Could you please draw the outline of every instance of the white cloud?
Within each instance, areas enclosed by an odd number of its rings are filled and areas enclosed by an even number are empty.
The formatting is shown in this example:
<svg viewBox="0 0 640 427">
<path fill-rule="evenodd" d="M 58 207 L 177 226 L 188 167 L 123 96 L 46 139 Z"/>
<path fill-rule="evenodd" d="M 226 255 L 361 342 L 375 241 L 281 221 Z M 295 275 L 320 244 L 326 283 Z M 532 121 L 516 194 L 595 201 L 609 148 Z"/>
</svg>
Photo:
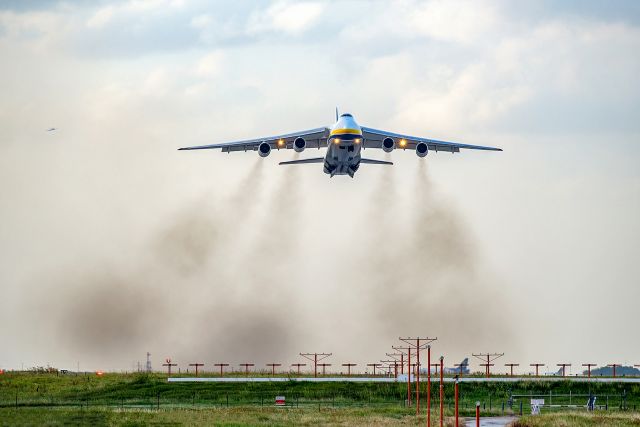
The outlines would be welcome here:
<svg viewBox="0 0 640 427">
<path fill-rule="evenodd" d="M 198 62 L 193 73 L 197 76 L 203 78 L 210 78 L 214 77 L 219 73 L 221 65 L 223 60 L 223 56 L 222 52 L 218 51 L 214 51 L 202 57 Z"/>
<path fill-rule="evenodd" d="M 421 6 L 415 5 L 408 18 L 410 27 L 422 34 L 438 39 L 466 43 L 471 43 L 487 36 L 489 32 L 501 31 L 500 25 L 504 25 L 505 20 L 501 18 L 492 3 L 468 0 L 434 0 Z"/>
<path fill-rule="evenodd" d="M 277 31 L 294 34 L 301 33 L 315 25 L 324 10 L 324 4 L 313 2 L 294 3 L 284 2 L 277 2 L 264 11 L 254 13 L 249 20 L 247 31 L 249 33 L 257 33 L 265 31 Z"/>
<path fill-rule="evenodd" d="M 114 7 L 108 6 L 98 10 L 91 16 L 87 22 L 87 27 L 92 28 L 101 28 L 110 22 L 114 15 Z"/>
</svg>

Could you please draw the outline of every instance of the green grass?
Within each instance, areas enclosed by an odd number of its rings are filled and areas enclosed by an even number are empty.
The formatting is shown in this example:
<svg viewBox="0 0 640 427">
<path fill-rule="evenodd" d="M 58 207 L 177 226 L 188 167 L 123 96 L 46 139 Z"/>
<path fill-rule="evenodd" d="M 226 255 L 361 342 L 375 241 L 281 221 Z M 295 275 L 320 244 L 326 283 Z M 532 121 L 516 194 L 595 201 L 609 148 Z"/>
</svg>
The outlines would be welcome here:
<svg viewBox="0 0 640 427">
<path fill-rule="evenodd" d="M 211 382 L 189 383 L 169 383 L 164 374 L 124 374 L 108 373 L 100 377 L 94 374 L 74 375 L 58 375 L 54 373 L 8 372 L 0 376 L 0 424 L 7 419 L 24 424 L 42 424 L 28 419 L 46 421 L 58 425 L 79 417 L 93 419 L 89 424 L 108 425 L 159 423 L 216 424 L 233 423 L 235 419 L 246 420 L 246 424 L 305 424 L 308 417 L 325 417 L 316 421 L 320 423 L 334 423 L 329 418 L 333 413 L 339 423 L 356 423 L 360 419 L 369 420 L 363 424 L 413 423 L 415 410 L 405 407 L 406 383 L 361 383 L 335 382 L 319 383 L 294 381 L 265 383 L 229 383 Z M 512 394 L 543 395 L 547 404 L 569 404 L 569 398 L 558 395 L 572 393 L 571 404 L 584 405 L 586 397 L 575 395 L 593 393 L 598 395 L 598 404 L 605 404 L 609 394 L 609 412 L 618 411 L 625 399 L 627 408 L 640 410 L 640 386 L 620 383 L 580 383 L 568 381 L 524 381 L 516 383 L 460 383 L 461 416 L 473 416 L 476 401 L 481 402 L 483 416 L 498 415 L 507 414 L 518 412 L 522 401 L 524 414 L 530 413 L 529 396 L 524 396 L 514 401 L 513 411 L 508 408 L 507 401 Z M 445 387 L 445 414 L 451 415 L 453 411 L 453 384 L 447 383 Z M 435 383 L 432 388 L 432 403 L 435 414 L 439 405 L 439 388 Z M 288 408 L 273 408 L 276 395 L 286 396 Z M 426 384 L 421 382 L 422 408 L 426 402 Z M 196 421 L 192 423 L 185 419 L 192 417 Z"/>
<path fill-rule="evenodd" d="M 92 374 L 80 375 L 58 375 L 51 373 L 8 372 L 0 376 L 0 405 L 14 400 L 17 392 L 20 401 L 37 400 L 90 400 L 155 399 L 160 392 L 161 399 L 191 401 L 195 394 L 196 400 L 208 401 L 225 398 L 227 394 L 236 399 L 259 401 L 261 395 L 272 397 L 278 394 L 310 399 L 325 399 L 340 398 L 362 402 L 371 400 L 388 401 L 403 401 L 406 396 L 406 383 L 314 383 L 298 381 L 266 383 L 219 383 L 213 382 L 191 383 L 168 383 L 166 374 L 126 374 L 108 373 L 101 377 Z M 586 394 L 590 391 L 599 395 L 610 394 L 610 406 L 618 406 L 621 394 L 626 393 L 628 405 L 640 405 L 640 385 L 615 383 L 582 383 L 567 381 L 524 381 L 516 383 L 461 383 L 460 389 L 463 400 L 488 402 L 490 395 L 494 404 L 507 399 L 511 392 L 515 394 L 568 394 Z M 451 399 L 453 392 L 453 384 L 447 383 L 445 387 L 446 398 Z M 432 388 L 433 396 L 437 399 L 438 387 L 435 383 Z M 421 392 L 426 393 L 426 383 L 422 381 Z M 553 399 L 562 404 L 561 397 Z M 603 403 L 603 398 L 599 398 L 598 403 Z"/>
<path fill-rule="evenodd" d="M 285 425 L 292 426 L 333 425 L 350 426 L 373 425 L 393 426 L 400 425 L 425 425 L 425 417 L 416 417 L 414 410 L 397 408 L 393 409 L 370 408 L 317 409 L 236 407 L 234 408 L 183 409 L 159 410 L 118 410 L 99 408 L 84 410 L 67 408 L 57 409 L 31 408 L 0 408 L 0 426 L 40 425 L 47 426 L 80 425 L 105 426 L 139 426 L 152 424 L 163 425 L 190 425 L 195 426 L 215 425 L 220 426 Z M 447 418 L 447 426 L 453 425 L 453 419 Z"/>
<path fill-rule="evenodd" d="M 607 413 L 600 411 L 594 413 L 580 412 L 567 412 L 549 413 L 538 416 L 527 416 L 523 417 L 515 423 L 513 427 L 537 427 L 548 426 L 552 427 L 569 426 L 583 427 L 600 426 L 640 426 L 640 414 L 636 413 L 622 412 L 611 412 Z"/>
</svg>

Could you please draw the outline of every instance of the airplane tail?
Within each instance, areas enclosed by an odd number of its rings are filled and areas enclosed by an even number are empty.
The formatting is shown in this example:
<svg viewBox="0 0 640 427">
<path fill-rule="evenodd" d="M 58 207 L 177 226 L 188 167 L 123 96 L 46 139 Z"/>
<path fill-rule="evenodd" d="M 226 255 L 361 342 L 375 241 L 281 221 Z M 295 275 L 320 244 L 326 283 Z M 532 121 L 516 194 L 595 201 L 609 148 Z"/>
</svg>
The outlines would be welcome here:
<svg viewBox="0 0 640 427">
<path fill-rule="evenodd" d="M 338 121 L 339 117 L 338 107 L 336 105 L 335 112 L 335 116 L 336 122 Z"/>
</svg>

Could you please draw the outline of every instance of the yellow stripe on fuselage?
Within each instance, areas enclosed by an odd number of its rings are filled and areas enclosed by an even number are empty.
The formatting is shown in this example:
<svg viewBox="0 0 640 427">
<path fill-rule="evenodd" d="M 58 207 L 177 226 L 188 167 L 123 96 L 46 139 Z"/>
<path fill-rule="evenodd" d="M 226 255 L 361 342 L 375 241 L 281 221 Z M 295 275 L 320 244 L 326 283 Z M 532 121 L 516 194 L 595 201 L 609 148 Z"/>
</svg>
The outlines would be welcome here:
<svg viewBox="0 0 640 427">
<path fill-rule="evenodd" d="M 361 130 L 357 129 L 342 128 L 340 129 L 335 129 L 330 132 L 331 137 L 332 136 L 337 135 L 349 134 L 360 135 L 361 137 L 362 133 Z"/>
</svg>

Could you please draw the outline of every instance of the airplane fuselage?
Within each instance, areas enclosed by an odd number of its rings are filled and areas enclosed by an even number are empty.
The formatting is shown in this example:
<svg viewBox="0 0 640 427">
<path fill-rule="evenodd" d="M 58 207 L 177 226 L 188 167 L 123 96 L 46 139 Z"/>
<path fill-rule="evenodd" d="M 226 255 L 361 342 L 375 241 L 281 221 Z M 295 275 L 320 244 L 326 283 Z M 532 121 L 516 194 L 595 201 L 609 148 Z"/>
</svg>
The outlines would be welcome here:
<svg viewBox="0 0 640 427">
<path fill-rule="evenodd" d="M 348 175 L 352 177 L 359 168 L 361 159 L 361 151 L 363 138 L 361 128 L 356 122 L 351 114 L 342 114 L 331 128 L 329 137 L 327 143 L 328 148 L 325 157 L 324 168 L 324 172 L 332 176 L 337 175 Z"/>
</svg>

